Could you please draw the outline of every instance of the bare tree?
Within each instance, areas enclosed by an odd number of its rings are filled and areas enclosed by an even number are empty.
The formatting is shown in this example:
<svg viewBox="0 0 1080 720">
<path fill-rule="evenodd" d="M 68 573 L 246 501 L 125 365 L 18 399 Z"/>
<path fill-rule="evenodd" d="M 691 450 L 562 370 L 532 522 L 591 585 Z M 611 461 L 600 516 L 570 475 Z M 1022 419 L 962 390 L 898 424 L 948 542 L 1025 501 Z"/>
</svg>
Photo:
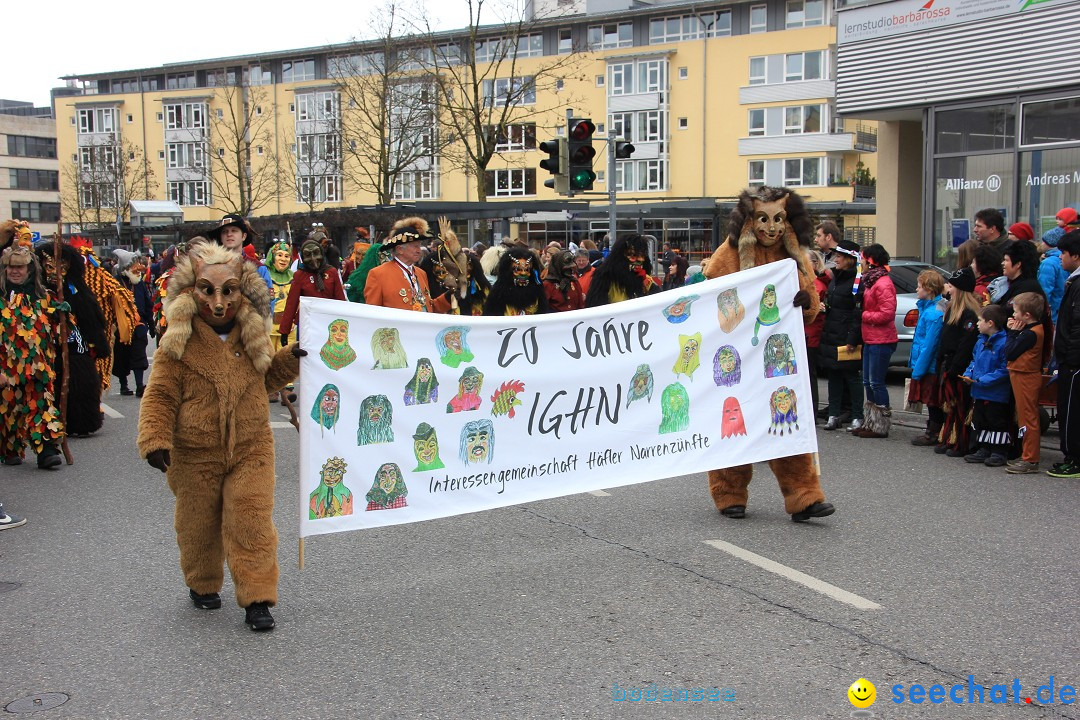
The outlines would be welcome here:
<svg viewBox="0 0 1080 720">
<path fill-rule="evenodd" d="M 375 195 L 379 204 L 391 204 L 395 198 L 395 185 L 413 183 L 417 174 L 434 172 L 440 148 L 436 107 L 436 90 L 429 74 L 423 71 L 432 63 L 424 63 L 427 46 L 403 47 L 401 37 L 407 28 L 396 0 L 389 1 L 372 13 L 370 26 L 376 35 L 375 40 L 355 43 L 346 53 L 332 60 L 330 72 L 342 100 L 341 133 L 345 177 L 352 186 Z"/>
<path fill-rule="evenodd" d="M 507 0 L 465 0 L 469 11 L 469 22 L 460 45 L 447 43 L 444 33 L 435 33 L 426 19 L 414 22 L 415 40 L 422 48 L 425 68 L 437 92 L 439 128 L 450 141 L 442 155 L 449 165 L 475 178 L 478 199 L 484 202 L 493 189 L 488 186 L 488 166 L 508 140 L 530 125 L 534 131 L 560 126 L 566 110 L 576 99 L 563 89 L 563 82 L 580 71 L 581 55 L 575 52 L 546 57 L 539 61 L 522 62 L 523 58 L 542 54 L 542 32 L 540 18 L 530 15 L 531 3 L 516 4 Z M 538 103 L 537 98 L 542 96 L 546 101 Z"/>
<path fill-rule="evenodd" d="M 158 185 L 154 171 L 146 160 L 142 149 L 118 135 L 114 134 L 105 142 L 79 148 L 75 158 L 64 166 L 62 173 L 61 207 L 64 215 L 84 227 L 93 224 L 98 228 L 128 220 L 130 200 L 151 199 L 157 193 Z"/>
<path fill-rule="evenodd" d="M 242 82 L 238 79 L 233 84 L 221 84 L 216 90 L 210 113 L 209 148 L 212 170 L 209 174 L 212 188 L 213 207 L 227 213 L 236 213 L 246 217 L 278 198 L 282 188 L 282 168 L 275 147 L 275 109 L 268 93 L 263 87 Z"/>
</svg>

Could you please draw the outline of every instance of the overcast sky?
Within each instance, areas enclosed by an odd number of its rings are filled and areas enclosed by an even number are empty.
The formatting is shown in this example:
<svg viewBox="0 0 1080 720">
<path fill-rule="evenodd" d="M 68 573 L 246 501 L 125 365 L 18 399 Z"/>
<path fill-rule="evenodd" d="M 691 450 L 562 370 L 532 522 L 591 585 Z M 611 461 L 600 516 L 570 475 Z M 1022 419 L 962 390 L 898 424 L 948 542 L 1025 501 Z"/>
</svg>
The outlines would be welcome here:
<svg viewBox="0 0 1080 720">
<path fill-rule="evenodd" d="M 48 106 L 50 88 L 63 85 L 60 76 L 152 67 L 160 64 L 332 44 L 370 36 L 373 10 L 385 7 L 387 0 L 318 0 L 308 3 L 256 4 L 222 0 L 190 0 L 166 4 L 117 0 L 98 4 L 60 0 L 33 2 L 15 0 L 3 3 L 4 53 L 10 68 L 0 75 L 0 98 L 33 102 L 36 106 Z M 468 25 L 466 0 L 428 0 L 429 16 L 434 29 L 447 30 Z M 277 11 L 288 6 L 290 13 Z"/>
</svg>

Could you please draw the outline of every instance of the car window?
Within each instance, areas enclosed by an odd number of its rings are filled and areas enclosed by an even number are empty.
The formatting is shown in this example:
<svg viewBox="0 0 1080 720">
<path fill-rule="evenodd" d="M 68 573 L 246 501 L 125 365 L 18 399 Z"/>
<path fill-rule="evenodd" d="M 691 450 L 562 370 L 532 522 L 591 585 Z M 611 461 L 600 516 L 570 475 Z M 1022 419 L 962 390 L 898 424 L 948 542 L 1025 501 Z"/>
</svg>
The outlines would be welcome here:
<svg viewBox="0 0 1080 720">
<path fill-rule="evenodd" d="M 911 293 L 915 293 L 917 289 L 917 279 L 919 274 L 925 270 L 930 269 L 936 269 L 932 266 L 927 264 L 906 264 L 904 265 L 894 265 L 890 267 L 890 276 L 898 294 Z"/>
</svg>

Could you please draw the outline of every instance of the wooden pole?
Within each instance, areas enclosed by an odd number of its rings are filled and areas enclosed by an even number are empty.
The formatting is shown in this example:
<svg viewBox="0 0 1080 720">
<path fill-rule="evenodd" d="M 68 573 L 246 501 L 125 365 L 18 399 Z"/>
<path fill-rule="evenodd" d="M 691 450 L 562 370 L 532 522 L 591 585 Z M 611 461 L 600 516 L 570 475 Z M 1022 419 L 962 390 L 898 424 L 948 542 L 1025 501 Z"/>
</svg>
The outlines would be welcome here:
<svg viewBox="0 0 1080 720">
<path fill-rule="evenodd" d="M 74 460 L 68 444 L 67 433 L 67 403 L 69 384 L 69 362 L 67 338 L 68 334 L 67 314 L 62 312 L 59 323 L 59 344 L 60 348 L 62 377 L 59 395 L 59 411 L 64 434 L 61 443 L 61 449 L 67 465 L 74 465 Z M 62 238 L 62 226 L 58 220 L 54 241 L 53 255 L 57 302 L 61 304 L 64 300 L 61 246 Z"/>
</svg>

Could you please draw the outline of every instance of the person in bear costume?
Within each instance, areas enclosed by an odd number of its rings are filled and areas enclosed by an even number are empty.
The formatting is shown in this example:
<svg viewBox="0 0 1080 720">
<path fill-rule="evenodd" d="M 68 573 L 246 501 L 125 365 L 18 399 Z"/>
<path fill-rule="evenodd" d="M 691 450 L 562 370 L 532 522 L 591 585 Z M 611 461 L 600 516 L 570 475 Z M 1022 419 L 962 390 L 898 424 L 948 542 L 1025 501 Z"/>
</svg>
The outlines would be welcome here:
<svg viewBox="0 0 1080 720">
<path fill-rule="evenodd" d="M 237 602 L 246 609 L 246 625 L 257 631 L 275 627 L 268 608 L 277 602 L 277 535 L 272 516 L 274 500 L 274 438 L 269 422 L 268 392 L 278 391 L 299 374 L 299 357 L 307 354 L 294 343 L 274 353 L 270 342 L 269 291 L 254 266 L 229 250 L 207 242 L 179 260 L 169 286 L 165 311 L 169 328 L 159 344 L 141 407 L 137 445 L 142 456 L 154 467 L 166 473 L 168 485 L 176 497 L 175 522 L 181 565 L 192 602 L 200 609 L 218 609 L 226 560 L 234 582 Z"/>
<path fill-rule="evenodd" d="M 764 186 L 742 192 L 729 220 L 727 239 L 716 249 L 704 268 L 705 278 L 719 277 L 790 257 L 798 263 L 800 288 L 794 299 L 794 305 L 802 308 L 804 324 L 812 323 L 819 311 L 818 304 L 811 301 L 816 295 L 813 272 L 804 249 L 809 247 L 813 226 L 800 197 L 789 189 Z M 826 499 L 820 486 L 819 475 L 811 453 L 769 460 L 769 465 L 777 479 L 785 501 L 785 508 L 795 522 L 831 515 L 836 510 Z M 727 518 L 745 518 L 752 464 L 708 471 L 709 488 L 716 507 Z"/>
</svg>

